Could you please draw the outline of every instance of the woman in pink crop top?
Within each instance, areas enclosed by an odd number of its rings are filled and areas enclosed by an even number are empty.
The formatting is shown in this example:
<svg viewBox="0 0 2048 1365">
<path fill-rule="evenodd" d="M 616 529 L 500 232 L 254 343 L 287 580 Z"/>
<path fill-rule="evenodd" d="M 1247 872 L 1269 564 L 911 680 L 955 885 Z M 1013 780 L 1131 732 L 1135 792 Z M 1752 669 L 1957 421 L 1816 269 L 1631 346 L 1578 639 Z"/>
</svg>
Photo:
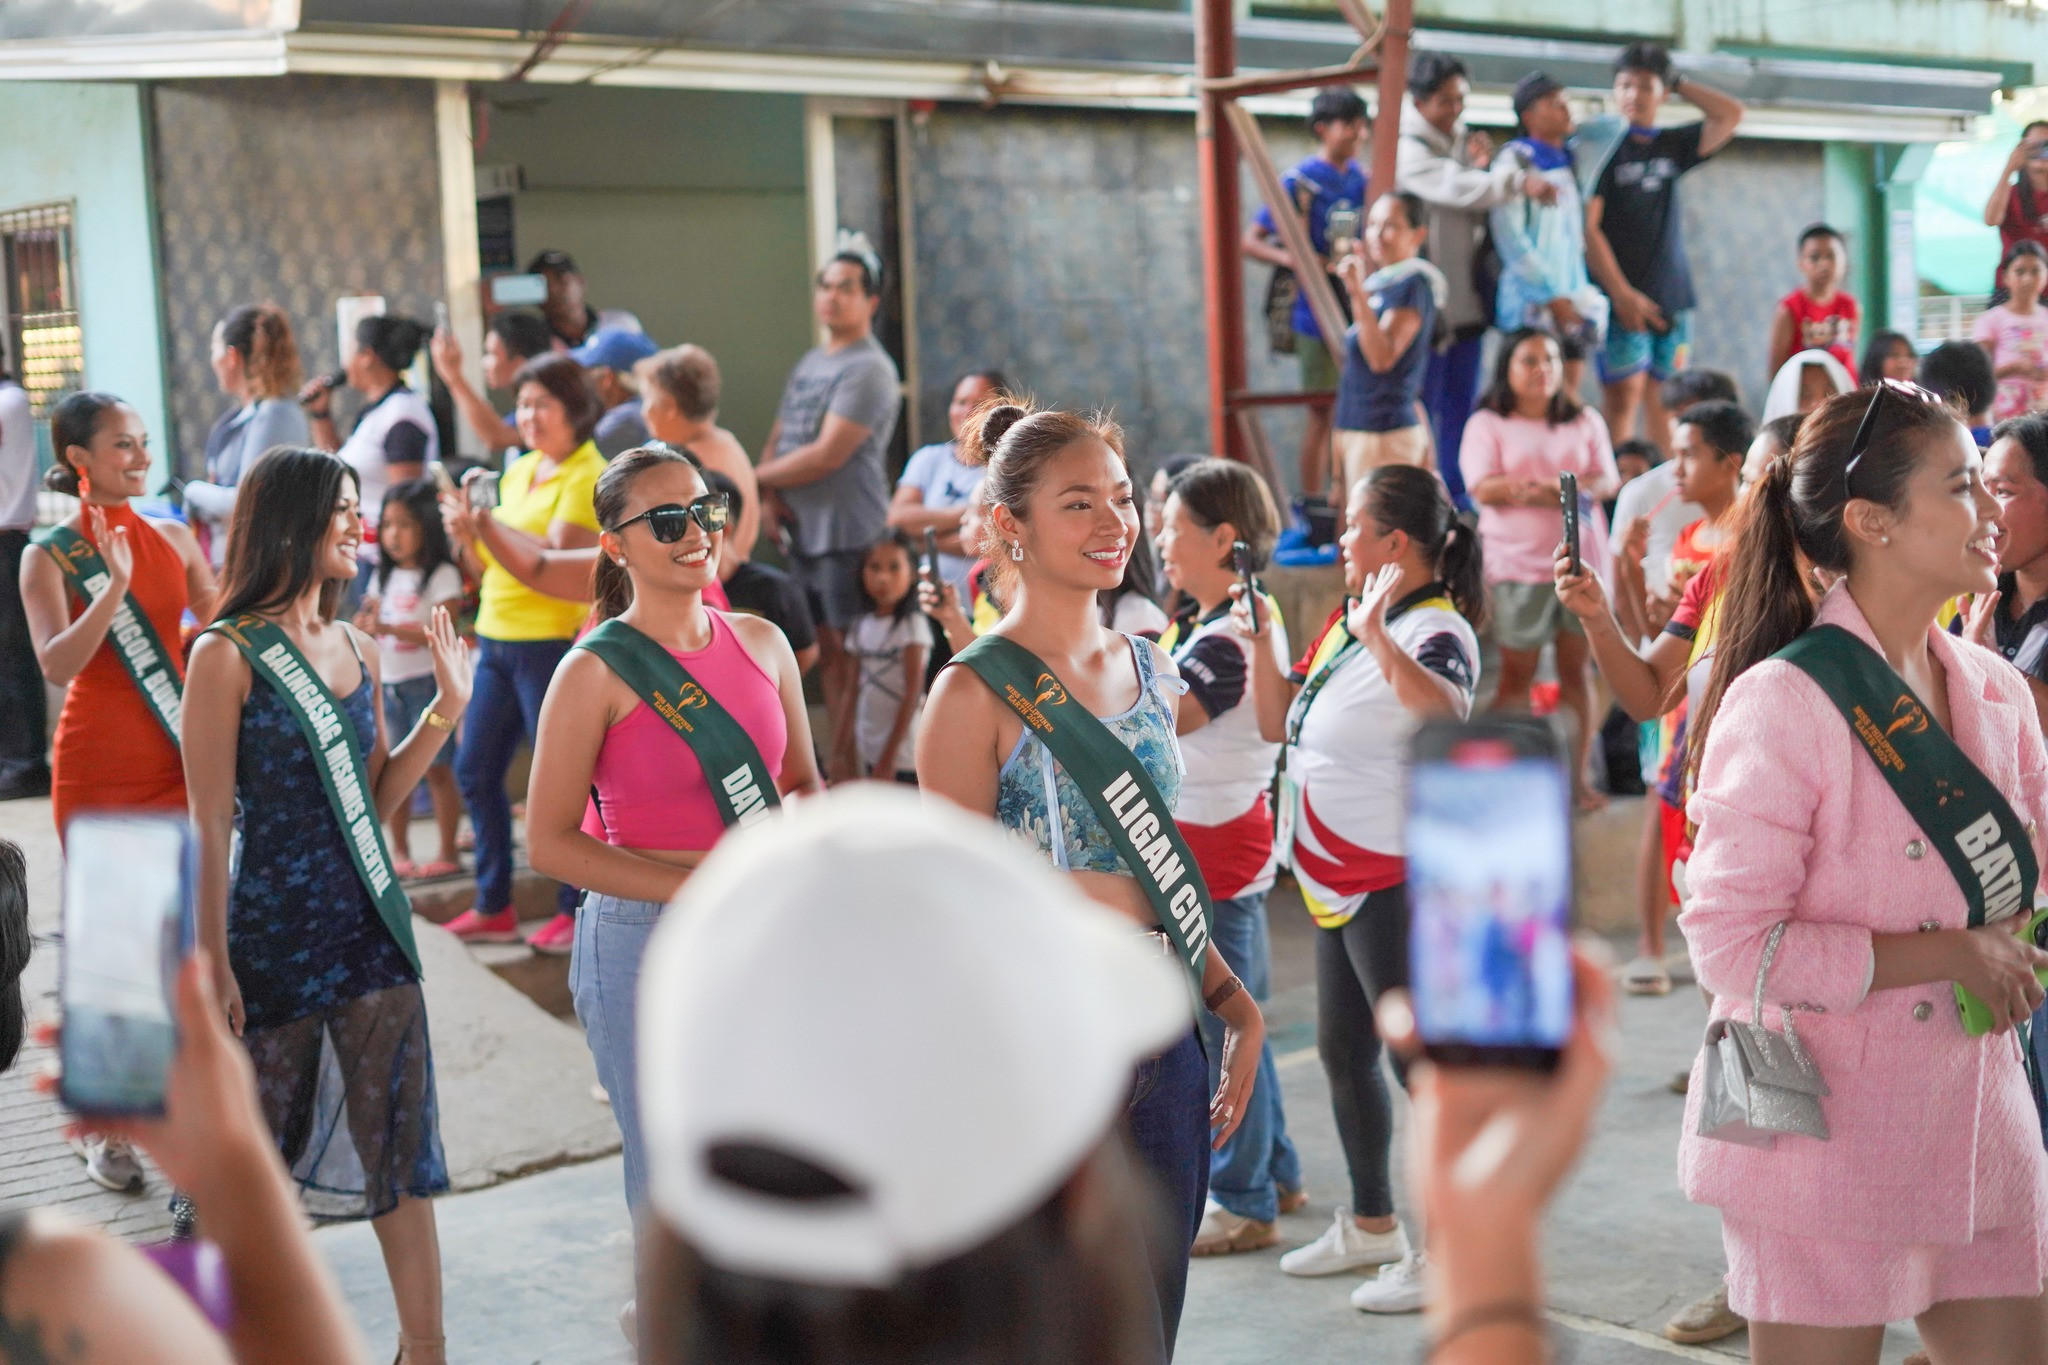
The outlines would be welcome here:
<svg viewBox="0 0 2048 1365">
<path fill-rule="evenodd" d="M 570 979 L 576 1007 L 622 1132 L 628 1200 L 637 1212 L 644 1190 L 635 1080 L 635 993 L 641 957 L 660 912 L 725 829 L 696 753 L 596 652 L 573 648 L 556 670 L 541 711 L 528 794 L 528 854 L 535 870 L 586 890 L 577 920 Z M 618 619 L 660 644 L 751 739 L 783 796 L 820 790 L 798 664 L 781 630 L 765 620 L 711 609 L 702 599 L 715 579 L 727 512 L 688 457 L 664 448 L 640 448 L 616 458 L 596 484 L 593 507 L 602 528 L 594 620 Z"/>
</svg>

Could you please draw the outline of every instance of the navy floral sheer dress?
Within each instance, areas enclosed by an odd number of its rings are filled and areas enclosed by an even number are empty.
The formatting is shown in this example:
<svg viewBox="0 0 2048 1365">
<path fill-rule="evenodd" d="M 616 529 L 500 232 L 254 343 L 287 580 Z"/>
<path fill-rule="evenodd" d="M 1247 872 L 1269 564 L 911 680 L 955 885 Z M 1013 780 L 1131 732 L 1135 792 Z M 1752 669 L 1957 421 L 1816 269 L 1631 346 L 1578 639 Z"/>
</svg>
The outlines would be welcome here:
<svg viewBox="0 0 2048 1365">
<path fill-rule="evenodd" d="M 401 1196 L 426 1197 L 448 1190 L 425 1008 L 419 977 L 384 925 L 353 863 L 320 779 L 316 758 L 283 699 L 257 677 L 241 714 L 236 769 L 239 843 L 228 912 L 228 954 L 247 1014 L 243 1040 L 254 1062 L 263 1111 L 311 1216 L 321 1221 L 375 1218 L 391 1211 Z M 366 755 L 375 746 L 375 691 L 365 667 L 362 681 L 340 704 Z"/>
</svg>

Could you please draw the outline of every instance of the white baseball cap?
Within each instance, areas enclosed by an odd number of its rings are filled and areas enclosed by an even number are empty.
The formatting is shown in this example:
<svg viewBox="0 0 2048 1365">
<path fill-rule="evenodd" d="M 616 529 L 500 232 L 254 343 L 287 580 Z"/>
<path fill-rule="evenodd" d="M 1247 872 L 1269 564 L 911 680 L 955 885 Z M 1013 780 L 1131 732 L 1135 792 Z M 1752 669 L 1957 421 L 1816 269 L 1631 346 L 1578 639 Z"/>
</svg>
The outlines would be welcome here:
<svg viewBox="0 0 2048 1365">
<path fill-rule="evenodd" d="M 640 1114 L 652 1211 L 712 1262 L 731 1271 L 809 1283 L 877 1287 L 977 1246 L 1044 1203 L 1107 1133 L 1126 1103 L 1133 1068 L 1191 1027 L 1191 1004 L 1181 969 L 1124 919 L 1092 903 L 985 819 L 887 787 L 862 787 L 794 804 L 786 816 L 729 836 L 690 878 L 650 940 L 638 986 Z M 783 1198 L 714 1172 L 712 1154 L 736 1144 L 784 1153 L 839 1177 L 853 1192 L 830 1198 Z"/>
</svg>

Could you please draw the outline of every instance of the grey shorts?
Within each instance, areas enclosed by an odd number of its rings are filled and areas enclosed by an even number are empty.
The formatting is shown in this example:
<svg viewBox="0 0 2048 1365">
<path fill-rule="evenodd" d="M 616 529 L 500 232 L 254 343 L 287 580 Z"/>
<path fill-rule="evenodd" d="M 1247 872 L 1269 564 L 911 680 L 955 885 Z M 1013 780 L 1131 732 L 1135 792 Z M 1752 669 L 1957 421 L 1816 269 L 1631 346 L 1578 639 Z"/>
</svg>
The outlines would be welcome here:
<svg viewBox="0 0 2048 1365">
<path fill-rule="evenodd" d="M 793 553 L 789 556 L 790 571 L 806 590 L 815 618 L 844 633 L 866 609 L 861 590 L 861 566 L 866 554 L 866 548 L 827 552 L 816 555 Z"/>
<path fill-rule="evenodd" d="M 1503 650 L 1537 651 L 1561 634 L 1567 632 L 1584 637 L 1584 623 L 1561 603 L 1553 584 L 1499 582 L 1490 586 L 1490 622 L 1497 642 Z"/>
</svg>

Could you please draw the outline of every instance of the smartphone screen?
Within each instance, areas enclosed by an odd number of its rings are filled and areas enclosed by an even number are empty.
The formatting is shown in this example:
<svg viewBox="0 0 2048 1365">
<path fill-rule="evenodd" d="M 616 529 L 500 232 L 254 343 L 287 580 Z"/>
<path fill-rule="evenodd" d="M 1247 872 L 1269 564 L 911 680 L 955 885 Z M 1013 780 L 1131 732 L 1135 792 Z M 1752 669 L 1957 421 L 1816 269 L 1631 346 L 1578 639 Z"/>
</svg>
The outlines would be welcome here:
<svg viewBox="0 0 2048 1365">
<path fill-rule="evenodd" d="M 1577 475 L 1567 472 L 1560 475 L 1560 505 L 1563 516 L 1564 538 L 1571 568 L 1575 574 L 1583 571 L 1580 550 L 1581 523 Z"/>
<path fill-rule="evenodd" d="M 67 1107 L 84 1114 L 159 1114 L 163 1111 L 166 1077 L 177 1043 L 174 1009 L 176 975 L 193 939 L 192 894 L 193 863 L 188 825 L 182 817 L 86 813 L 67 825 L 62 909 L 63 933 L 60 992 L 62 1012 L 60 1096 Z"/>
<path fill-rule="evenodd" d="M 928 527 L 923 533 L 924 569 L 928 580 L 936 585 L 939 581 L 939 551 L 936 531 Z"/>
<path fill-rule="evenodd" d="M 1573 889 L 1569 787 L 1556 736 L 1545 725 L 1511 722 L 1433 723 L 1418 732 L 1410 777 L 1406 845 L 1411 912 L 1410 971 L 1417 1026 L 1427 1054 L 1442 1063 L 1553 1069 L 1571 1028 L 1574 1008 L 1569 933 Z"/>
</svg>

